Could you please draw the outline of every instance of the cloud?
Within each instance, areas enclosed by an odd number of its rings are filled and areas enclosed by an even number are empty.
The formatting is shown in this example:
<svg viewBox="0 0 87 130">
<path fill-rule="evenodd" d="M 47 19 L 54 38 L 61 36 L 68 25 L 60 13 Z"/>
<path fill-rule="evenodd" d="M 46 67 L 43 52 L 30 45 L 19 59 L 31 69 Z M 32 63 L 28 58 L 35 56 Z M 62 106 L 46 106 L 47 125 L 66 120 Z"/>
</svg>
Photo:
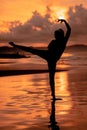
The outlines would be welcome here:
<svg viewBox="0 0 87 130">
<path fill-rule="evenodd" d="M 57 22 L 55 25 L 54 23 L 50 21 L 51 16 L 50 15 L 50 11 L 51 11 L 49 7 L 47 7 L 47 12 L 43 17 L 41 14 L 36 11 L 34 11 L 32 16 L 31 19 L 30 19 L 26 22 L 23 24 L 17 21 L 13 22 L 10 22 L 9 25 L 11 25 L 9 29 L 9 32 L 6 32 L 0 33 L 0 42 L 7 42 L 12 41 L 24 43 L 24 42 L 27 43 L 25 42 L 29 43 L 27 42 L 31 43 L 29 42 L 36 43 L 34 42 L 39 43 L 43 42 L 44 43 L 49 41 L 49 38 L 50 40 L 53 34 L 53 29 L 56 29 L 57 27 Z"/>
<path fill-rule="evenodd" d="M 86 36 L 87 38 L 87 9 L 82 6 L 84 5 L 78 5 L 80 6 L 71 7 L 69 8 L 68 13 L 68 20 L 71 26 L 72 30 L 71 39 L 72 37 L 73 41 L 83 42 L 81 41 L 86 42 L 87 42 L 86 38 L 87 40 Z"/>
<path fill-rule="evenodd" d="M 10 32 L 6 32 L 0 33 L 0 42 L 7 42 L 11 41 L 23 43 L 45 43 L 50 42 L 51 39 L 52 41 L 54 30 L 59 29 L 61 24 L 59 24 L 50 20 L 51 18 L 51 11 L 49 7 L 47 7 L 47 11 L 45 15 L 43 16 L 39 13 L 37 12 L 39 11 L 34 11 L 32 16 L 28 21 L 23 24 L 18 21 L 12 22 L 9 23 L 10 26 L 9 31 Z M 82 43 L 80 42 L 85 42 L 87 38 L 86 39 L 87 31 L 87 9 L 85 8 L 81 5 L 73 7 L 70 7 L 67 13 L 68 15 L 68 20 L 71 26 L 72 30 L 72 32 L 70 40 L 75 42 Z M 65 25 L 61 26 L 62 27 Z"/>
</svg>

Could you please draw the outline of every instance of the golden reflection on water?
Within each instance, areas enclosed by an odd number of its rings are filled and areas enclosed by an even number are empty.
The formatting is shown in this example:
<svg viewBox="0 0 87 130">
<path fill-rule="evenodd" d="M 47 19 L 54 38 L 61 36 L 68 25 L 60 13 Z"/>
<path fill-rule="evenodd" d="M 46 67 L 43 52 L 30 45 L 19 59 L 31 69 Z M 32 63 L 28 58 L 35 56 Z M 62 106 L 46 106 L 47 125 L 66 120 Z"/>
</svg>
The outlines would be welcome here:
<svg viewBox="0 0 87 130">
<path fill-rule="evenodd" d="M 0 80 L 0 101 L 1 105 L 0 110 L 0 120 L 1 126 L 10 125 L 14 125 L 14 123 L 19 122 L 15 125 L 20 128 L 26 127 L 26 125 L 30 125 L 31 128 L 32 124 L 36 124 L 43 119 L 48 117 L 47 107 L 49 103 L 46 104 L 46 98 L 50 96 L 50 94 L 48 94 L 49 88 L 47 88 L 48 84 L 46 80 L 46 76 L 47 77 L 44 73 L 43 75 L 39 74 L 37 75 L 25 75 L 15 76 L 1 77 Z M 48 95 L 46 97 L 46 93 Z"/>
<path fill-rule="evenodd" d="M 48 78 L 48 74 L 33 74 L 31 75 L 23 75 L 15 76 L 1 77 L 0 84 L 0 94 L 1 92 L 0 99 L 1 106 L 0 109 L 0 116 L 3 118 L 0 118 L 1 125 L 10 125 L 17 126 L 17 128 L 21 128 L 19 129 L 25 128 L 28 126 L 34 126 L 35 124 L 39 124 L 40 122 L 44 123 L 49 122 L 50 113 L 51 109 L 51 103 L 50 88 Z M 63 100 L 57 102 L 56 105 L 56 115 L 58 120 L 66 120 L 67 115 L 68 115 L 72 105 L 70 97 L 70 93 L 68 89 L 68 77 L 67 72 L 59 72 L 61 73 L 56 73 L 55 82 L 56 80 L 55 86 L 56 84 L 56 95 L 57 97 L 61 97 Z"/>
<path fill-rule="evenodd" d="M 61 93 L 61 91 L 64 95 L 69 96 L 70 96 L 70 92 L 68 90 L 68 76 L 67 72 L 60 72 L 62 73 L 57 73 L 56 76 L 57 79 L 56 84 L 57 88 L 58 86 L 57 93 Z"/>
<path fill-rule="evenodd" d="M 59 72 L 61 73 L 56 73 L 56 77 L 55 75 L 56 79 L 56 96 L 58 97 L 62 97 L 60 98 L 64 99 L 56 104 L 56 110 L 57 108 L 56 112 L 59 118 L 62 119 L 63 117 L 64 121 L 72 108 L 73 103 L 72 105 L 72 103 L 71 94 L 69 90 L 68 74 L 67 72 Z"/>
</svg>

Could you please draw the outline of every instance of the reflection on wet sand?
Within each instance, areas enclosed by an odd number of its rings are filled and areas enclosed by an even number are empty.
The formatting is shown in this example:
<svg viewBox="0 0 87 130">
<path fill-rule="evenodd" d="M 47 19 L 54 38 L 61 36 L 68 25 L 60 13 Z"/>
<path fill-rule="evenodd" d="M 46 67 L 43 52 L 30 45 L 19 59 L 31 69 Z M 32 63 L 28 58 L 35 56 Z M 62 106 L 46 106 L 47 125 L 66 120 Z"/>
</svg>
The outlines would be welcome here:
<svg viewBox="0 0 87 130">
<path fill-rule="evenodd" d="M 50 124 L 52 130 L 55 128 L 58 128 L 58 124 L 56 124 L 55 113 L 56 112 L 56 114 L 57 120 L 61 120 L 61 122 L 63 117 L 64 119 L 66 114 L 66 118 L 71 108 L 71 102 L 68 101 L 69 98 L 70 100 L 70 93 L 68 90 L 68 79 L 67 72 L 59 72 L 61 73 L 56 73 L 56 96 L 63 98 L 64 99 L 60 101 L 56 101 L 56 111 L 55 110 L 55 102 L 52 102 L 51 106 L 51 108 L 52 106 L 50 115 L 49 114 L 50 104 L 50 98 L 51 100 L 50 93 L 50 89 L 48 81 L 48 74 L 42 74 L 26 75 L 2 77 L 1 80 L 1 90 L 0 88 L 2 100 L 1 105 L 2 105 L 0 109 L 1 113 L 1 117 L 5 116 L 4 120 L 3 117 L 1 120 L 2 124 L 10 126 L 9 125 L 15 124 L 16 127 L 22 129 L 25 127 L 29 126 L 29 130 L 32 126 L 33 128 L 37 125 L 35 124 L 38 124 L 40 130 L 42 130 L 42 126 L 39 125 L 44 123 L 44 128 L 48 130 L 48 125 L 45 125 L 49 121 L 49 117 L 50 116 Z M 6 120 L 9 119 L 8 121 Z"/>
<path fill-rule="evenodd" d="M 51 109 L 50 122 L 49 128 L 51 128 L 51 130 L 60 130 L 60 129 L 57 122 L 56 123 L 55 110 L 55 101 L 52 101 L 51 104 Z"/>
<path fill-rule="evenodd" d="M 87 82 L 86 78 L 87 76 L 86 71 L 82 71 L 82 73 L 80 69 L 80 71 L 67 72 L 60 72 L 56 73 L 55 79 L 56 83 L 56 95 L 58 98 L 62 98 L 62 100 L 57 100 L 56 102 L 52 102 L 51 100 L 49 83 L 48 82 L 48 74 L 44 74 L 24 75 L 15 76 L 1 77 L 0 80 L 0 130 L 35 130 L 57 130 L 55 129 L 62 130 L 86 130 L 87 122 L 86 123 L 87 116 L 86 112 L 87 106 L 87 101 L 86 103 L 87 97 Z"/>
<path fill-rule="evenodd" d="M 58 114 L 61 116 L 63 116 L 68 115 L 70 110 L 71 110 L 72 106 L 72 101 L 71 92 L 69 90 L 68 73 L 66 72 L 62 72 L 60 73 L 56 73 L 56 96 L 62 98 L 62 101 L 57 103 L 58 110 Z"/>
<path fill-rule="evenodd" d="M 69 87 L 68 84 L 69 84 L 68 81 L 68 73 L 66 72 L 62 72 L 60 73 L 56 73 L 56 95 L 58 96 L 59 95 L 60 96 L 64 94 L 64 96 L 70 96 L 70 92 L 68 88 Z"/>
</svg>

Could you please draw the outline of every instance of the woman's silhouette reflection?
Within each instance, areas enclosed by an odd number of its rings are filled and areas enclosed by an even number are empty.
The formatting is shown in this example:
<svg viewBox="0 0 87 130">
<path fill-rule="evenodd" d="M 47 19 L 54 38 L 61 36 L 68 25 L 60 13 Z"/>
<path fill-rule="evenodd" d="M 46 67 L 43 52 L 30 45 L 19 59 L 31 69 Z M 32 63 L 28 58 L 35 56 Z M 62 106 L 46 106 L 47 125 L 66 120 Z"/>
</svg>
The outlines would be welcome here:
<svg viewBox="0 0 87 130">
<path fill-rule="evenodd" d="M 55 112 L 55 101 L 54 99 L 51 103 L 51 109 L 50 122 L 49 128 L 51 128 L 51 130 L 60 130 L 60 129 L 57 122 L 56 123 Z"/>
<path fill-rule="evenodd" d="M 14 47 L 18 48 L 31 53 L 39 56 L 47 61 L 49 73 L 49 81 L 51 89 L 52 100 L 53 98 L 53 100 L 57 99 L 55 97 L 55 82 L 54 78 L 56 69 L 56 64 L 57 62 L 60 58 L 65 49 L 66 45 L 67 42 L 71 32 L 71 29 L 69 25 L 66 21 L 67 20 L 61 19 L 59 19 L 58 22 L 62 22 L 65 23 L 67 30 L 64 36 L 64 31 L 61 29 L 56 30 L 54 33 L 54 35 L 55 39 L 54 39 L 49 43 L 48 48 L 47 50 L 40 50 L 32 47 L 28 47 L 17 45 L 12 42 L 9 42 L 10 45 Z"/>
</svg>

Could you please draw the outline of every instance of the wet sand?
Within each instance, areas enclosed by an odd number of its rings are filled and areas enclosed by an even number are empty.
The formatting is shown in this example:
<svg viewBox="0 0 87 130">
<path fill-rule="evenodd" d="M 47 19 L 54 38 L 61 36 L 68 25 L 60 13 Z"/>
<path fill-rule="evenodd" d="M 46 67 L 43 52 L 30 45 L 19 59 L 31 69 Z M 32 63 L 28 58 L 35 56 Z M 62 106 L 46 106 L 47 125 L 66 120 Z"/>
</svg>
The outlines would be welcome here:
<svg viewBox="0 0 87 130">
<path fill-rule="evenodd" d="M 48 73 L 48 69 L 47 64 L 40 64 L 42 65 L 38 64 L 29 64 L 25 66 L 25 64 L 23 65 L 17 64 L 19 65 L 12 64 L 10 67 L 9 63 L 8 61 L 8 63 L 3 65 L 1 63 L 0 68 L 0 77 L 5 76 L 10 76 L 19 75 L 32 74 L 47 73 Z M 71 68 L 67 65 L 63 65 L 61 66 L 57 65 L 56 72 L 67 71 Z"/>
<path fill-rule="evenodd" d="M 40 73 L 34 74 L 32 72 L 32 75 L 27 73 L 20 73 L 21 69 L 18 73 L 18 70 L 15 72 L 20 74 L 18 75 L 12 74 L 13 72 L 11 71 L 11 75 L 9 72 L 7 77 L 5 73 L 4 73 L 2 77 L 0 77 L 0 105 L 1 103 L 0 110 L 0 130 L 35 130 L 33 129 L 40 130 L 69 130 L 86 130 L 87 128 L 87 68 L 85 67 L 80 67 L 78 68 L 74 68 L 70 69 L 67 71 L 61 71 L 56 72 L 55 78 L 56 86 L 56 97 L 61 98 L 62 98 L 62 100 L 58 100 L 52 104 L 52 102 L 50 94 L 50 88 L 48 80 L 48 73 Z M 57 123 L 56 125 L 51 119 L 53 118 Z"/>
</svg>

